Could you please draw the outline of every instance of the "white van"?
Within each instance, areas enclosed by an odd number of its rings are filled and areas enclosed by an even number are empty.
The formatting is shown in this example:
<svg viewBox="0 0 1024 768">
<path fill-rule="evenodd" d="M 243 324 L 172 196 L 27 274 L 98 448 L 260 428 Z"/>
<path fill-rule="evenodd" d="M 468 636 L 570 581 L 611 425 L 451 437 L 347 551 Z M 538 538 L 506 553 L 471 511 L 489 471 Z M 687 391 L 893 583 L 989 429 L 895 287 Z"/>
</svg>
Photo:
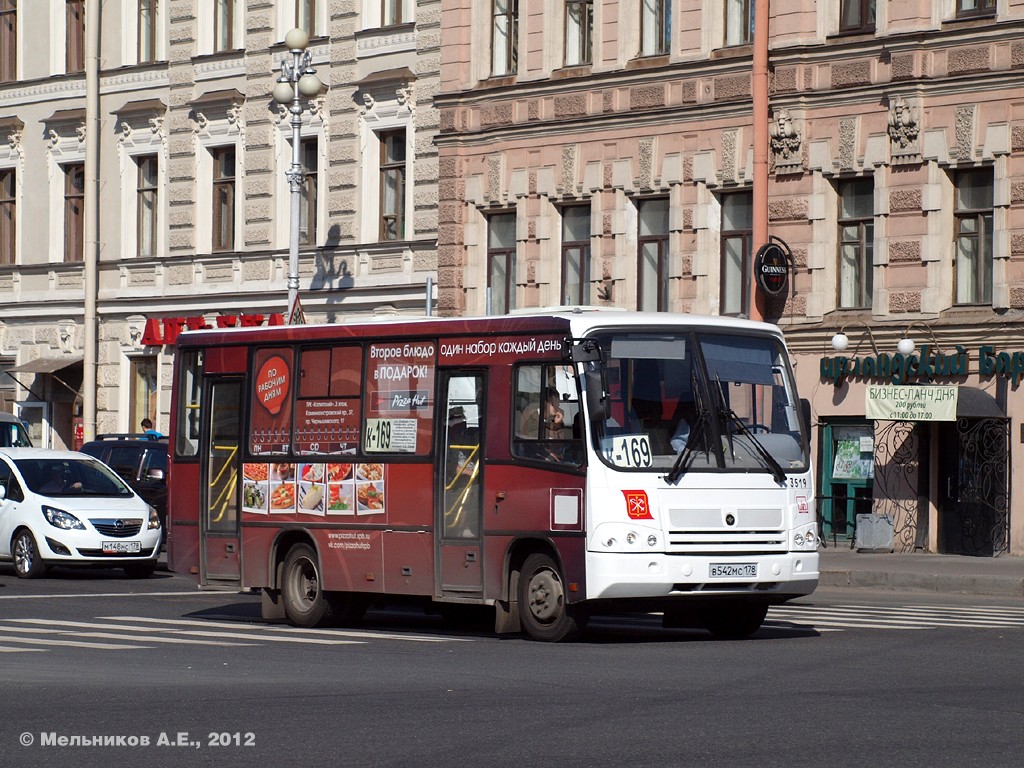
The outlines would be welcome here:
<svg viewBox="0 0 1024 768">
<path fill-rule="evenodd" d="M 21 420 L 11 414 L 0 412 L 0 447 L 32 447 L 32 443 L 30 439 L 24 424 Z"/>
</svg>

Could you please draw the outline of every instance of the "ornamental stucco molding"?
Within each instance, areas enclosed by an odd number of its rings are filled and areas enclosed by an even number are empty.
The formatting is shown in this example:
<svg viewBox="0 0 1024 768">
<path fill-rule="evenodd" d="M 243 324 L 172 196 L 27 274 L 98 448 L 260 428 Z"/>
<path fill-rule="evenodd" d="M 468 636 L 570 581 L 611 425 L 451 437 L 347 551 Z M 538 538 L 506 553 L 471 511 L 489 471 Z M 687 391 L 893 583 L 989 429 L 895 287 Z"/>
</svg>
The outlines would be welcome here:
<svg viewBox="0 0 1024 768">
<path fill-rule="evenodd" d="M 801 148 L 802 140 L 800 134 L 788 109 L 781 108 L 775 111 L 774 120 L 769 124 L 770 144 L 777 169 L 782 169 L 792 167 L 799 167 L 801 162 Z"/>
</svg>

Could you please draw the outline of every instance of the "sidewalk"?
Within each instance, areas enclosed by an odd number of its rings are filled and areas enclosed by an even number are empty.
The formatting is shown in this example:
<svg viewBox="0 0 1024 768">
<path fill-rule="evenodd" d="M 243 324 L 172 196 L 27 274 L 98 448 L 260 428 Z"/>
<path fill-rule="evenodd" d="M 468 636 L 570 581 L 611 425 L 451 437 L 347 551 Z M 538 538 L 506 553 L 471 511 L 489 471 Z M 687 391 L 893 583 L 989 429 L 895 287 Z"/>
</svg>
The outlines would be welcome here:
<svg viewBox="0 0 1024 768">
<path fill-rule="evenodd" d="M 841 544 L 837 547 L 819 548 L 820 586 L 942 593 L 953 593 L 1024 598 L 1024 557 L 1007 555 L 996 557 L 974 557 L 917 553 L 905 554 L 859 552 Z"/>
</svg>

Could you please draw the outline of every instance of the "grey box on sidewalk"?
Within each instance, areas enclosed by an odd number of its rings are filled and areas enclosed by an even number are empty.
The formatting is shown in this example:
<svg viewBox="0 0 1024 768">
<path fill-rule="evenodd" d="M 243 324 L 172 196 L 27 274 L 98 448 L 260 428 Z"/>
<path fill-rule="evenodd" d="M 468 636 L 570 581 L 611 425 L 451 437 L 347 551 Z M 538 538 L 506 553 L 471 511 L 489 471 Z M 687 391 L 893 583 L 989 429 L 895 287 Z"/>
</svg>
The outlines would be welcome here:
<svg viewBox="0 0 1024 768">
<path fill-rule="evenodd" d="M 885 515 L 865 514 L 857 514 L 856 519 L 856 530 L 855 543 L 858 551 L 875 552 L 893 552 L 893 522 L 891 518 Z"/>
</svg>

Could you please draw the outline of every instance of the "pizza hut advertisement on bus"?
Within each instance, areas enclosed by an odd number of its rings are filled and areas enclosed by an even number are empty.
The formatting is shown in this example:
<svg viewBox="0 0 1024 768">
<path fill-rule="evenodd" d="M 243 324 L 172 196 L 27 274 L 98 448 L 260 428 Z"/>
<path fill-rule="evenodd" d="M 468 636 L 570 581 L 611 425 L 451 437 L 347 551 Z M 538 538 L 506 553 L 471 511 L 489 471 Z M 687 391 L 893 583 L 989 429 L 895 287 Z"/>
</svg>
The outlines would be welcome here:
<svg viewBox="0 0 1024 768">
<path fill-rule="evenodd" d="M 250 452 L 259 455 L 288 453 L 291 446 L 292 382 L 291 349 L 262 349 L 255 352 L 253 366 L 256 372 L 253 381 L 250 433 Z"/>
<path fill-rule="evenodd" d="M 270 463 L 245 463 L 243 467 L 243 512 L 255 514 L 280 514 L 311 515 L 320 517 L 344 515 L 380 515 L 385 513 L 385 465 L 380 463 Z"/>
<path fill-rule="evenodd" d="M 363 437 L 363 450 L 368 453 L 404 453 L 427 455 L 430 446 L 436 347 L 432 340 L 397 344 L 371 344 L 368 349 L 365 383 L 367 410 L 366 428 Z"/>
</svg>

